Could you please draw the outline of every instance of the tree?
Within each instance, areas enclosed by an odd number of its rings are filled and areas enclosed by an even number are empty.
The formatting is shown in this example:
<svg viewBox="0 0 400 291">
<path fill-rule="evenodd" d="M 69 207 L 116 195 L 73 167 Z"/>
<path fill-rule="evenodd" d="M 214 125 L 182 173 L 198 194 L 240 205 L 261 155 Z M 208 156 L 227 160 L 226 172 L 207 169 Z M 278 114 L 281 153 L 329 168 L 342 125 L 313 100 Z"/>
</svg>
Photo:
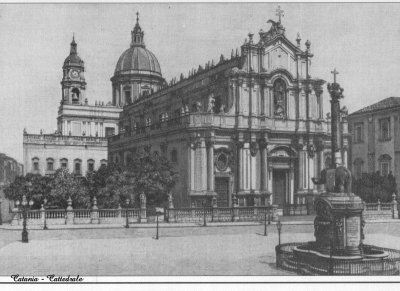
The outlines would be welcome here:
<svg viewBox="0 0 400 291">
<path fill-rule="evenodd" d="M 44 197 L 48 197 L 51 191 L 51 186 L 53 178 L 46 176 L 42 176 L 39 174 L 35 174 L 29 173 L 25 176 L 18 176 L 9 186 L 4 189 L 5 197 L 8 199 L 16 201 L 17 200 L 21 201 L 23 196 L 26 195 L 27 200 L 33 199 L 34 203 L 32 207 L 34 209 L 39 209 L 43 201 Z"/>
<path fill-rule="evenodd" d="M 361 197 L 364 201 L 369 202 L 377 202 L 378 198 L 383 203 L 392 201 L 392 195 L 397 192 L 397 185 L 394 177 L 391 173 L 387 176 L 381 176 L 379 171 L 375 173 L 364 173 L 362 177 L 356 180 L 355 178 L 353 181 L 353 189 L 354 193 Z"/>
<path fill-rule="evenodd" d="M 91 206 L 91 202 L 90 197 L 88 193 L 88 189 L 86 179 L 83 177 L 79 177 L 72 175 L 74 174 L 69 173 L 68 169 L 58 169 L 55 174 L 50 195 L 48 204 L 51 206 L 56 206 L 65 209 L 68 205 L 67 201 L 70 196 L 72 200 L 72 206 L 75 208 L 88 208 Z"/>
<path fill-rule="evenodd" d="M 135 156 L 130 164 L 127 166 L 128 170 L 132 173 L 135 178 L 135 198 L 138 203 L 140 193 L 144 192 L 147 199 L 147 205 L 151 207 L 154 206 L 160 206 L 168 201 L 168 196 L 178 179 L 178 175 L 167 158 L 161 156 L 156 152 L 150 153 L 150 151 L 145 151 Z"/>
<path fill-rule="evenodd" d="M 98 204 L 100 208 L 117 208 L 119 205 L 124 206 L 127 198 L 130 202 L 134 202 L 135 182 L 136 179 L 132 173 L 126 169 L 124 169 L 117 167 L 111 166 L 112 170 L 106 179 L 105 183 L 105 187 L 99 190 L 97 194 L 97 198 Z"/>
</svg>

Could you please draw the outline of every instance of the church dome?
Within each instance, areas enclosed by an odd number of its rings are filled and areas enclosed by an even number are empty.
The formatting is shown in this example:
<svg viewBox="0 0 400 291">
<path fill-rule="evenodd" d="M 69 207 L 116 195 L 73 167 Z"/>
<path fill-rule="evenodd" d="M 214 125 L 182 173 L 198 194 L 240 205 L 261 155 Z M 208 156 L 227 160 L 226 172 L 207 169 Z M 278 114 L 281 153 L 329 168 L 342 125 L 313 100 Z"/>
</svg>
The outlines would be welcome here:
<svg viewBox="0 0 400 291">
<path fill-rule="evenodd" d="M 114 74 L 116 75 L 124 72 L 128 73 L 132 73 L 149 72 L 161 76 L 161 69 L 158 61 L 154 54 L 143 46 L 132 46 L 124 52 L 120 57 L 117 63 Z"/>
<path fill-rule="evenodd" d="M 132 41 L 131 42 L 130 48 L 123 52 L 118 61 L 115 70 L 114 75 L 125 74 L 138 74 L 153 75 L 157 76 L 162 77 L 161 70 L 159 63 L 157 59 L 154 54 L 145 47 L 144 40 L 144 33 L 141 28 L 139 24 L 139 20 L 137 16 L 135 28 L 131 32 Z"/>
</svg>

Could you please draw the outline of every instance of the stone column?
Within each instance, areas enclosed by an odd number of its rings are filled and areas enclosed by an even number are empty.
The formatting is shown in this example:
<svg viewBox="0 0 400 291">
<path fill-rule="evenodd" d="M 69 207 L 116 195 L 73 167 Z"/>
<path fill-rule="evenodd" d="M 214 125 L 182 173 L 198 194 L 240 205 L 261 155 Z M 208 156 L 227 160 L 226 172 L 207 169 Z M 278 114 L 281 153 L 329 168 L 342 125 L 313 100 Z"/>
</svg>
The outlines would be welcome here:
<svg viewBox="0 0 400 291">
<path fill-rule="evenodd" d="M 343 153 L 342 162 L 344 167 L 348 168 L 348 147 L 346 146 L 344 147 L 343 148 Z"/>
<path fill-rule="evenodd" d="M 200 164 L 200 173 L 201 177 L 200 182 L 201 180 L 200 189 L 202 191 L 207 191 L 207 151 L 205 142 L 204 138 L 201 139 L 200 148 L 200 153 L 201 157 Z"/>
<path fill-rule="evenodd" d="M 214 195 L 215 191 L 215 187 L 214 168 L 214 141 L 210 141 L 208 142 L 207 143 L 207 167 L 207 181 L 208 189 L 209 194 Z"/>
<path fill-rule="evenodd" d="M 195 189 L 195 178 L 194 174 L 195 168 L 195 144 L 190 142 L 188 146 L 189 156 L 189 160 L 190 168 L 189 174 L 190 184 L 189 182 L 190 187 L 190 191 L 194 191 Z"/>
<path fill-rule="evenodd" d="M 73 224 L 74 222 L 74 214 L 72 204 L 72 200 L 70 196 L 67 201 L 68 205 L 67 207 L 66 218 L 66 224 Z"/>
<path fill-rule="evenodd" d="M 274 201 L 273 200 L 273 194 L 272 196 L 273 190 L 273 172 L 273 168 L 270 164 L 270 166 L 268 166 L 268 171 L 267 176 L 269 181 L 268 184 L 268 190 L 269 194 L 266 203 L 267 201 L 267 205 L 271 205 Z"/>
<path fill-rule="evenodd" d="M 292 205 L 294 202 L 294 166 L 292 165 L 290 165 L 289 174 L 289 193 L 290 201 L 289 201 Z"/>
<path fill-rule="evenodd" d="M 299 154 L 298 173 L 299 177 L 298 182 L 298 186 L 299 190 L 304 190 L 305 186 L 304 175 L 305 175 L 304 171 L 305 167 L 305 152 L 302 145 L 301 144 L 300 149 L 298 152 Z"/>
<path fill-rule="evenodd" d="M 237 166 L 237 185 L 236 190 L 237 194 L 243 191 L 243 149 L 244 143 L 242 142 L 237 142 L 236 144 L 238 153 Z"/>
<path fill-rule="evenodd" d="M 257 161 L 256 157 L 259 149 L 258 146 L 259 145 L 255 142 L 251 142 L 250 146 L 250 150 L 249 167 L 250 190 L 254 191 L 255 190 L 259 190 L 259 187 L 256 182 L 257 182 Z"/>
<path fill-rule="evenodd" d="M 260 142 L 259 147 L 260 149 L 261 163 L 260 167 L 261 166 L 260 170 L 261 174 L 261 191 L 264 195 L 265 194 L 268 192 L 268 166 L 267 147 L 267 142 L 264 140 Z"/>
</svg>

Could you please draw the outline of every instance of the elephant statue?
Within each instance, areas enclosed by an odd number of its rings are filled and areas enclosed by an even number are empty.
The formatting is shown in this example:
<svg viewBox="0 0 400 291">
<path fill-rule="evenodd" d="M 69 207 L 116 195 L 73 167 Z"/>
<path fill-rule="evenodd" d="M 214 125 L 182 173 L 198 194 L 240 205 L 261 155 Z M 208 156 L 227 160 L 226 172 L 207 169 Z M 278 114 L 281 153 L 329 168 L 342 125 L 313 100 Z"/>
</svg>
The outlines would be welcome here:
<svg viewBox="0 0 400 291">
<path fill-rule="evenodd" d="M 349 195 L 351 194 L 352 178 L 351 172 L 345 167 L 344 166 L 340 166 L 335 169 L 334 168 L 335 174 L 335 182 L 333 192 L 338 193 L 345 193 Z M 322 170 L 319 178 L 312 178 L 313 183 L 317 185 L 326 184 L 327 180 L 327 169 L 323 169 L 325 170 Z"/>
</svg>

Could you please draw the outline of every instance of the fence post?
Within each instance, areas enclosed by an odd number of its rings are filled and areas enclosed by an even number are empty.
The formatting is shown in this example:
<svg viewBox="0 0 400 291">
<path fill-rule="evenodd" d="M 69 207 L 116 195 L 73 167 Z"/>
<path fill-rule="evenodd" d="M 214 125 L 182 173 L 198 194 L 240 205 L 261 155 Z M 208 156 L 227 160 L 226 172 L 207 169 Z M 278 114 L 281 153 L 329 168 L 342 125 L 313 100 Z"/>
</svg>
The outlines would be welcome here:
<svg viewBox="0 0 400 291">
<path fill-rule="evenodd" d="M 214 195 L 212 198 L 211 218 L 211 222 L 214 222 L 214 217 L 215 211 L 217 207 L 217 199 Z"/>
<path fill-rule="evenodd" d="M 72 200 L 70 196 L 67 201 L 68 204 L 66 214 L 66 224 L 73 224 L 74 222 L 74 214 L 72 204 Z"/>
<path fill-rule="evenodd" d="M 141 223 L 145 223 L 147 222 L 146 209 L 146 197 L 143 191 L 140 195 L 140 215 L 139 222 Z"/>
<path fill-rule="evenodd" d="M 12 209 L 13 217 L 11 223 L 11 225 L 19 225 L 20 216 L 19 211 L 19 210 L 14 204 L 14 208 Z"/>
<path fill-rule="evenodd" d="M 378 211 L 381 211 L 381 203 L 380 199 L 378 199 L 378 203 L 377 208 Z"/>
<path fill-rule="evenodd" d="M 277 221 L 278 219 L 278 215 L 277 211 L 278 205 L 272 205 L 272 221 Z"/>
<path fill-rule="evenodd" d="M 239 211 L 238 207 L 237 198 L 235 195 L 233 198 L 233 212 L 232 221 L 234 222 L 239 221 Z"/>
<path fill-rule="evenodd" d="M 172 194 L 170 193 L 168 197 L 168 207 L 167 212 L 168 210 L 167 217 L 168 222 L 175 222 L 175 214 L 173 200 Z"/>
<path fill-rule="evenodd" d="M 117 209 L 117 219 L 118 223 L 121 222 L 122 224 L 122 208 L 119 202 Z"/>
<path fill-rule="evenodd" d="M 40 213 L 40 217 L 41 223 L 44 227 L 45 225 L 45 215 L 46 215 L 45 213 L 44 204 L 41 204 Z"/>
<path fill-rule="evenodd" d="M 398 207 L 396 199 L 396 195 L 397 194 L 393 193 L 392 198 L 392 217 L 393 219 L 397 219 L 398 217 L 398 210 L 397 206 Z"/>
<path fill-rule="evenodd" d="M 93 198 L 93 204 L 90 215 L 91 219 L 91 223 L 94 224 L 99 224 L 99 218 L 98 214 L 97 199 L 95 195 Z"/>
</svg>

